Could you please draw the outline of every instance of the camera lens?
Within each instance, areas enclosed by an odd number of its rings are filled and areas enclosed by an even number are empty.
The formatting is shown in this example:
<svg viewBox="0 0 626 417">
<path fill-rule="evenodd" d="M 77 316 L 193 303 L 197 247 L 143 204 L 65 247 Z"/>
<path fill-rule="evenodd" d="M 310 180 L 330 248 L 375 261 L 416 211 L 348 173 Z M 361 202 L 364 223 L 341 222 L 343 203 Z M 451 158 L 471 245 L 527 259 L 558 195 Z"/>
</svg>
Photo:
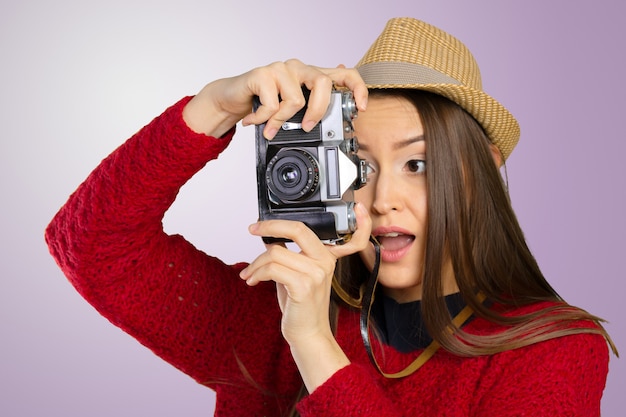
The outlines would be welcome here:
<svg viewBox="0 0 626 417">
<path fill-rule="evenodd" d="M 314 156 L 306 150 L 297 148 L 283 148 L 267 163 L 266 180 L 270 191 L 280 199 L 284 203 L 301 201 L 308 197 L 316 191 L 319 183 L 319 170 L 317 162 Z"/>
<path fill-rule="evenodd" d="M 283 184 L 287 185 L 296 184 L 300 177 L 299 171 L 296 166 L 291 165 L 287 165 L 282 168 L 280 174 L 280 179 Z"/>
</svg>

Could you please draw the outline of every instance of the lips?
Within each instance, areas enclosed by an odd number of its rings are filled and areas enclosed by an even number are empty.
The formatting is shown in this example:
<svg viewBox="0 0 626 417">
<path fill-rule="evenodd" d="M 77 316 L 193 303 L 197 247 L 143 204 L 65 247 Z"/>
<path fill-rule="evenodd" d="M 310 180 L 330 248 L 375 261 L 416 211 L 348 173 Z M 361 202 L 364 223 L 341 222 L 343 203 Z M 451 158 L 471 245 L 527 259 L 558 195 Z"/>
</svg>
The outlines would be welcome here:
<svg viewBox="0 0 626 417">
<path fill-rule="evenodd" d="M 381 245 L 381 258 L 383 262 L 394 262 L 400 260 L 408 251 L 415 240 L 415 235 L 403 229 L 395 227 L 379 227 L 374 230 L 373 234 Z"/>
</svg>

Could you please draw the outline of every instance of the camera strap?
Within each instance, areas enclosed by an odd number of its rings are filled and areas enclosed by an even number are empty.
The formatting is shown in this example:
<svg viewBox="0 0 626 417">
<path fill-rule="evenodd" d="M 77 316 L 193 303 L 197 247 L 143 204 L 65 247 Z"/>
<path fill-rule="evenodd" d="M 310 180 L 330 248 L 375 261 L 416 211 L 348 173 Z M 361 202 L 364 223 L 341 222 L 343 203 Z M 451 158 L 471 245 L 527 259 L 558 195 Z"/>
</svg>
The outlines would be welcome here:
<svg viewBox="0 0 626 417">
<path fill-rule="evenodd" d="M 398 372 L 392 373 L 387 373 L 382 370 L 374 355 L 370 339 L 369 324 L 372 306 L 374 301 L 376 288 L 378 281 L 378 272 L 380 264 L 380 245 L 373 236 L 369 239 L 373 243 L 375 251 L 375 263 L 361 296 L 360 305 L 361 310 L 360 317 L 360 330 L 363 342 L 369 358 L 372 363 L 385 378 L 396 379 L 405 377 L 414 373 L 435 354 L 441 345 L 435 340 L 421 352 L 415 360 L 404 369 Z M 455 327 L 459 328 L 472 316 L 473 311 L 469 305 L 453 318 L 452 322 Z"/>
</svg>

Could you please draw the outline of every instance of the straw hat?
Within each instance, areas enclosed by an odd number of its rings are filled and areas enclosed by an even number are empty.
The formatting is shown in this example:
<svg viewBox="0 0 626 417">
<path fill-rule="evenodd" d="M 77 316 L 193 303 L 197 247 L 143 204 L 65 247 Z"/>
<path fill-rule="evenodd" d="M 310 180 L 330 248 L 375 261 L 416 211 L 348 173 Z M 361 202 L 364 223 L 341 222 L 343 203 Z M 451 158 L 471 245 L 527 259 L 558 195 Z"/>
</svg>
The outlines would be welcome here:
<svg viewBox="0 0 626 417">
<path fill-rule="evenodd" d="M 457 39 L 436 27 L 412 18 L 395 18 L 388 21 L 386 27 L 356 67 L 369 88 L 396 88 L 425 90 L 441 95 L 455 102 L 469 113 L 479 122 L 490 139 L 499 149 L 506 160 L 519 140 L 520 132 L 518 123 L 511 113 L 498 102 L 482 91 L 482 83 L 479 68 L 470 51 Z"/>
</svg>

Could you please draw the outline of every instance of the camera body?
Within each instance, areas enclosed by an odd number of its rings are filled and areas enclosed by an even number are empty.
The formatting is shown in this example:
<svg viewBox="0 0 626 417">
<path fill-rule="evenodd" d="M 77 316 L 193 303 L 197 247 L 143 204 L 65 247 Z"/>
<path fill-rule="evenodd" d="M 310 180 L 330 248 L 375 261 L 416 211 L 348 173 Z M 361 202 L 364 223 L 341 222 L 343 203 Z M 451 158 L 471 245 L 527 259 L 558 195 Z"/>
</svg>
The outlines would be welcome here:
<svg viewBox="0 0 626 417">
<path fill-rule="evenodd" d="M 358 143 L 354 136 L 352 121 L 358 115 L 352 92 L 333 90 L 328 110 L 320 122 L 309 132 L 302 131 L 301 124 L 307 105 L 285 123 L 272 140 L 268 141 L 262 134 L 265 124 L 256 125 L 256 148 L 259 215 L 260 220 L 281 219 L 301 221 L 314 231 L 321 240 L 330 243 L 344 243 L 356 228 L 353 192 L 364 184 L 367 178 L 367 163 L 357 157 Z M 265 237 L 264 242 L 272 242 L 284 240 Z M 303 87 L 303 92 L 308 103 L 309 91 Z M 261 104 L 255 97 L 254 111 Z"/>
</svg>

